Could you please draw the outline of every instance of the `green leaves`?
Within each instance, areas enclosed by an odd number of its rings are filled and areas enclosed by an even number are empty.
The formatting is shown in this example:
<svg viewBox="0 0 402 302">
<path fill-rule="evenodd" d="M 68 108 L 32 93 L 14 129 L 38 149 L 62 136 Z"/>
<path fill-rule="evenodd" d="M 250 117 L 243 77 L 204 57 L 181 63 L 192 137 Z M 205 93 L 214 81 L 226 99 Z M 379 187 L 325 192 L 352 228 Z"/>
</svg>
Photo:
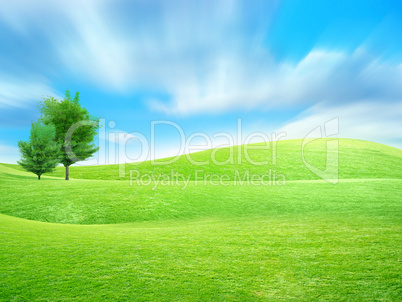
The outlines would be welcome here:
<svg viewBox="0 0 402 302">
<path fill-rule="evenodd" d="M 46 125 L 41 122 L 38 122 L 31 125 L 30 137 L 28 141 L 19 141 L 18 144 L 22 157 L 18 162 L 24 169 L 37 175 L 39 180 L 41 175 L 48 172 L 52 172 L 59 162 L 61 153 L 60 152 L 60 144 L 55 141 L 56 130 L 54 126 L 50 125 Z"/>
<path fill-rule="evenodd" d="M 21 141 L 18 144 L 21 152 L 22 158 L 19 164 L 27 170 L 34 173 L 40 177 L 41 174 L 52 171 L 57 164 L 61 163 L 66 167 L 78 161 L 84 160 L 92 156 L 99 148 L 94 145 L 93 140 L 97 134 L 97 130 L 99 126 L 99 119 L 90 116 L 87 110 L 80 105 L 79 96 L 78 91 L 72 101 L 68 88 L 64 100 L 58 100 L 52 97 L 45 98 L 39 105 L 41 116 L 37 123 L 32 123 L 31 134 L 29 141 L 25 142 Z M 65 178 L 68 179 L 68 173 Z"/>
<path fill-rule="evenodd" d="M 44 99 L 40 105 L 41 119 L 45 125 L 53 125 L 55 128 L 55 139 L 60 145 L 61 158 L 60 162 L 66 167 L 78 161 L 84 160 L 92 156 L 99 148 L 94 145 L 93 141 L 97 134 L 97 130 L 99 126 L 99 119 L 90 116 L 88 111 L 80 105 L 79 95 L 78 91 L 72 101 L 69 90 L 67 90 L 65 98 L 60 101 L 51 97 Z"/>
</svg>

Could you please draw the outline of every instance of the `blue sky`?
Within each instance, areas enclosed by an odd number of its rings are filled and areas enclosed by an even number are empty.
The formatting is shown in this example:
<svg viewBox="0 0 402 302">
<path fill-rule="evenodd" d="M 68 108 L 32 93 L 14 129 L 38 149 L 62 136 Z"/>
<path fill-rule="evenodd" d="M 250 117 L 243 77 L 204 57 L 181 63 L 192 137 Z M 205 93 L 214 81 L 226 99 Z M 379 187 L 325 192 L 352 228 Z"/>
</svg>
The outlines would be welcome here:
<svg viewBox="0 0 402 302">
<path fill-rule="evenodd" d="M 187 137 L 199 130 L 211 136 L 217 132 L 226 131 L 232 133 L 236 131 L 238 118 L 242 118 L 242 128 L 245 134 L 258 131 L 268 134 L 286 132 L 286 138 L 302 138 L 315 128 L 334 118 L 339 120 L 339 137 L 365 139 L 402 148 L 402 40 L 399 35 L 402 24 L 402 5 L 400 1 L 228 1 L 117 1 L 113 0 L 63 1 L 38 0 L 34 1 L 0 1 L 0 162 L 14 162 L 19 158 L 17 142 L 28 138 L 31 121 L 39 116 L 37 104 L 43 96 L 63 97 L 66 88 L 80 92 L 81 102 L 91 113 L 104 118 L 103 138 L 108 146 L 113 141 L 108 134 L 120 131 L 150 138 L 150 121 L 167 120 L 179 124 Z M 157 157 L 176 154 L 177 130 L 162 124 L 157 133 Z M 109 121 L 114 121 L 115 127 L 109 127 Z"/>
</svg>

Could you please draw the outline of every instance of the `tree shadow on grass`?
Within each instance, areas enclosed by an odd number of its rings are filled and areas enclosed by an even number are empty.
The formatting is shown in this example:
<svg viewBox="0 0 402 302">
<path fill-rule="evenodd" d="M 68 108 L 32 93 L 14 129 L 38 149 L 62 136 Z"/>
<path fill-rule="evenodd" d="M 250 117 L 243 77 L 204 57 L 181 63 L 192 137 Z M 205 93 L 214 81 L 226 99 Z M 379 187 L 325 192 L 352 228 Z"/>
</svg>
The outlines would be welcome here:
<svg viewBox="0 0 402 302">
<path fill-rule="evenodd" d="M 1 173 L 0 175 L 0 179 L 28 179 L 38 181 L 37 176 L 33 175 L 32 176 L 28 175 L 22 175 L 7 173 Z M 65 180 L 62 178 L 54 178 L 43 176 L 42 176 L 40 180 L 41 181 L 56 181 Z"/>
</svg>

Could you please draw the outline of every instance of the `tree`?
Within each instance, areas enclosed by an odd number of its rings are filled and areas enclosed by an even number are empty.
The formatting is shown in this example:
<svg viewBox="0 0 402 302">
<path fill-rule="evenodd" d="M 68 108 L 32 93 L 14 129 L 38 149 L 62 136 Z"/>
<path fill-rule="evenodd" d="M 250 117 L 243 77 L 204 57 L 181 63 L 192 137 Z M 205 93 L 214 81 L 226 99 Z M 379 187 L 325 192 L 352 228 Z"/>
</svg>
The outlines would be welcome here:
<svg viewBox="0 0 402 302">
<path fill-rule="evenodd" d="M 45 98 L 40 105 L 41 117 L 41 121 L 47 125 L 53 125 L 56 130 L 56 140 L 60 145 L 61 158 L 60 161 L 66 168 L 66 175 L 65 179 L 69 180 L 69 166 L 79 161 L 84 160 L 92 156 L 99 148 L 94 145 L 93 141 L 97 133 L 99 126 L 99 119 L 91 116 L 85 108 L 81 106 L 78 91 L 72 100 L 68 89 L 64 100 L 58 100 L 52 97 Z"/>
<path fill-rule="evenodd" d="M 24 169 L 37 175 L 39 181 L 42 174 L 49 172 L 52 172 L 59 162 L 60 150 L 60 145 L 55 141 L 56 131 L 54 126 L 49 125 L 45 125 L 39 122 L 31 124 L 30 136 L 28 141 L 19 141 L 18 144 L 22 157 L 18 162 Z"/>
</svg>

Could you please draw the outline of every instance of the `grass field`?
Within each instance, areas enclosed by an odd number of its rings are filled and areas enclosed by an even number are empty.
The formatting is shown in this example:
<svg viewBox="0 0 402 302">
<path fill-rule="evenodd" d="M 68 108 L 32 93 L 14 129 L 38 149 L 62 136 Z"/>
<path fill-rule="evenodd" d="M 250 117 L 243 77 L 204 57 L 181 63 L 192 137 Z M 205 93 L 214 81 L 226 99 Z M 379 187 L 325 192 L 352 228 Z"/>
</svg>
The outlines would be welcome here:
<svg viewBox="0 0 402 302">
<path fill-rule="evenodd" d="M 237 147 L 218 150 L 215 155 L 223 162 L 233 154 L 237 161 L 223 165 L 209 164 L 194 167 L 185 156 L 170 165 L 153 166 L 148 162 L 126 166 L 126 172 L 134 168 L 141 175 L 167 176 L 173 170 L 190 180 L 184 190 L 184 181 L 164 186 L 130 184 L 129 176 L 121 177 L 116 166 L 70 167 L 72 181 L 64 181 L 61 167 L 38 182 L 35 176 L 22 170 L 16 165 L 0 165 L 0 299 L 6 301 L 61 301 L 65 300 L 90 301 L 110 300 L 167 301 L 267 301 L 312 300 L 399 301 L 401 296 L 402 236 L 402 150 L 365 141 L 341 139 L 339 143 L 339 183 L 335 185 L 321 180 L 304 166 L 300 152 L 301 140 L 291 140 L 278 143 L 274 165 L 272 145 L 268 150 L 252 150 L 251 157 L 255 160 L 269 158 L 270 164 L 262 166 L 252 165 L 239 156 Z M 231 177 L 219 185 L 197 183 L 194 170 L 202 170 L 202 174 L 234 175 L 236 171 L 259 175 L 265 175 L 270 168 L 286 178 L 286 183 L 256 186 L 250 184 L 236 185 Z M 318 140 L 306 149 L 306 159 L 321 168 L 325 167 L 325 140 Z M 198 161 L 207 161 L 213 151 L 205 151 L 192 155 Z"/>
</svg>

